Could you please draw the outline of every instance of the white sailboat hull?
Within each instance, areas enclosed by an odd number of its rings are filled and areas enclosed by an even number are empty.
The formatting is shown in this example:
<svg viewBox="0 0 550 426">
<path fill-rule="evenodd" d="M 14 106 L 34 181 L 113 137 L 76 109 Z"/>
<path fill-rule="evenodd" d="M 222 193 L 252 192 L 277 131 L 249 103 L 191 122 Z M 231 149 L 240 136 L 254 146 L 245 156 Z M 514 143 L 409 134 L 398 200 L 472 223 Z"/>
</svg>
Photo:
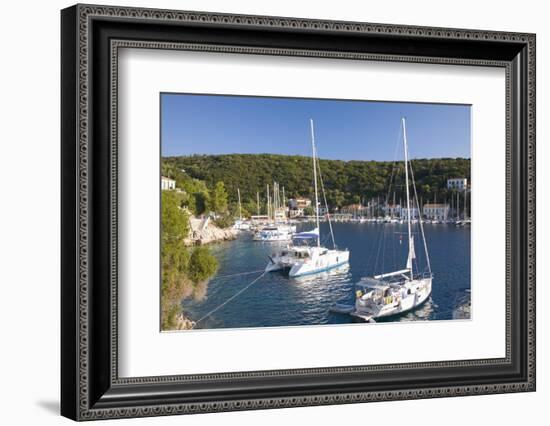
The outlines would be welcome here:
<svg viewBox="0 0 550 426">
<path fill-rule="evenodd" d="M 274 254 L 270 257 L 270 261 L 266 267 L 266 272 L 284 270 L 288 270 L 289 277 L 297 277 L 325 272 L 347 264 L 349 260 L 349 250 L 337 250 L 335 242 L 329 215 L 326 216 L 329 223 L 330 230 L 332 237 L 333 249 L 331 250 L 321 246 L 320 241 L 318 182 L 317 175 L 318 166 L 314 132 L 313 121 L 310 119 L 312 153 L 313 167 L 313 176 L 315 199 L 315 213 L 316 227 L 313 231 L 307 232 L 303 232 L 295 236 L 296 240 L 316 240 L 316 246 L 302 245 L 289 245 L 286 249 Z M 320 168 L 319 170 L 319 177 L 324 195 L 324 189 Z"/>
<path fill-rule="evenodd" d="M 417 279 L 407 282 L 401 286 L 401 290 L 394 291 L 389 295 L 376 301 L 371 298 L 357 298 L 355 306 L 355 310 L 351 315 L 367 320 L 376 319 L 403 314 L 416 308 L 423 304 L 430 297 L 432 286 L 432 277 Z"/>
<path fill-rule="evenodd" d="M 277 241 L 290 241 L 296 231 L 296 225 L 280 225 L 280 226 L 265 228 L 257 231 L 253 236 L 253 240 L 258 241 L 274 242 Z"/>
<path fill-rule="evenodd" d="M 368 321 L 373 321 L 379 318 L 390 317 L 408 312 L 424 303 L 430 295 L 432 290 L 432 276 L 426 240 L 421 219 L 419 223 L 420 231 L 422 237 L 428 273 L 424 275 L 414 275 L 413 266 L 417 257 L 411 227 L 414 220 L 411 216 L 411 199 L 409 187 L 409 166 L 405 118 L 402 118 L 402 126 L 405 178 L 406 208 L 406 217 L 408 241 L 408 255 L 405 269 L 398 270 L 377 275 L 371 278 L 363 278 L 357 287 L 361 287 L 356 293 L 355 310 L 350 314 Z M 414 195 L 417 207 L 420 211 L 414 178 L 410 169 L 413 185 Z M 391 221 L 391 217 L 386 217 L 386 221 Z"/>
<path fill-rule="evenodd" d="M 289 277 L 295 277 L 313 274 L 321 273 L 346 264 L 349 262 L 349 251 L 329 250 L 327 254 L 309 262 L 302 262 L 294 264 L 289 271 Z"/>
<path fill-rule="evenodd" d="M 331 250 L 315 247 L 309 247 L 306 252 L 302 249 L 298 252 L 303 253 L 307 252 L 308 258 L 301 258 L 296 255 L 292 248 L 287 249 L 283 254 L 277 254 L 271 257 L 270 261 L 266 267 L 266 272 L 283 271 L 288 270 L 289 277 L 297 277 L 325 272 L 344 265 L 348 264 L 349 260 L 349 251 L 345 250 Z"/>
</svg>

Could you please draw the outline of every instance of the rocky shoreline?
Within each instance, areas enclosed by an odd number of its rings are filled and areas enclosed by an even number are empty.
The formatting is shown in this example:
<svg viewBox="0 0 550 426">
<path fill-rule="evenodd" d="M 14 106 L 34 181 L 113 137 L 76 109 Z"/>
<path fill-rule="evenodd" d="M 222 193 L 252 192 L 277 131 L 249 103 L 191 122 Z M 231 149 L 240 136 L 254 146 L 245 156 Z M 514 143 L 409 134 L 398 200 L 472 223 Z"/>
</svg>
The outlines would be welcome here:
<svg viewBox="0 0 550 426">
<path fill-rule="evenodd" d="M 176 316 L 176 324 L 174 328 L 174 330 L 188 330 L 192 329 L 195 325 L 195 322 L 190 319 L 183 314 L 181 313 Z"/>
<path fill-rule="evenodd" d="M 193 216 L 189 218 L 190 228 L 189 236 L 186 240 L 186 245 L 203 245 L 223 241 L 234 240 L 237 236 L 237 230 L 231 228 L 223 229 L 215 225 L 213 221 L 209 217 L 203 218 Z"/>
</svg>

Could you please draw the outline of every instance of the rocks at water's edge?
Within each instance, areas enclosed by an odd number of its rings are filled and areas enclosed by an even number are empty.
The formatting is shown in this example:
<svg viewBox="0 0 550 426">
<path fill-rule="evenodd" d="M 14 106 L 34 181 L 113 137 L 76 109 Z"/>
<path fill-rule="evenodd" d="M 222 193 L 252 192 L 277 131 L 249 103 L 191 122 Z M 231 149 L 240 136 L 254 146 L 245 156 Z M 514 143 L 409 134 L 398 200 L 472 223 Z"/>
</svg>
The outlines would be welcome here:
<svg viewBox="0 0 550 426">
<path fill-rule="evenodd" d="M 181 313 L 176 316 L 176 324 L 174 328 L 174 330 L 189 330 L 193 328 L 195 324 L 195 322 L 186 317 Z"/>
<path fill-rule="evenodd" d="M 209 217 L 199 218 L 191 216 L 189 219 L 190 227 L 189 238 L 185 240 L 187 245 L 201 245 L 221 241 L 234 240 L 237 235 L 237 230 L 231 228 L 223 229 L 215 225 Z"/>
</svg>

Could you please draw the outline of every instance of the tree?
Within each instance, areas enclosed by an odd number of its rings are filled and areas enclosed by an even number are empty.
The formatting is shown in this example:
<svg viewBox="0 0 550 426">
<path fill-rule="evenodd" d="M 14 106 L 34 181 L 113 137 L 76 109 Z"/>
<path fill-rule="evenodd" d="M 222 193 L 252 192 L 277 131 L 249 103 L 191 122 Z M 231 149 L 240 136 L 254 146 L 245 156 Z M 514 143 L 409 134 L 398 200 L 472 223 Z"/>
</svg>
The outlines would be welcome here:
<svg viewBox="0 0 550 426">
<path fill-rule="evenodd" d="M 162 191 L 161 200 L 161 323 L 163 329 L 169 329 L 175 326 L 177 314 L 181 313 L 180 302 L 184 297 L 192 292 L 192 284 L 187 280 L 186 272 L 189 261 L 189 254 L 184 242 L 188 235 L 189 229 L 187 214 L 180 207 L 181 198 L 177 192 L 169 191 Z"/>
<path fill-rule="evenodd" d="M 189 229 L 189 223 L 187 215 L 181 208 L 182 201 L 185 197 L 184 194 L 173 191 L 162 191 L 161 202 L 161 234 L 163 246 L 173 244 L 183 244 L 183 242 L 188 235 Z"/>
<path fill-rule="evenodd" d="M 204 289 L 204 282 L 217 271 L 217 262 L 206 247 L 199 247 L 193 250 L 191 255 L 185 243 L 189 233 L 189 221 L 188 214 L 180 207 L 185 195 L 174 191 L 162 191 L 161 196 L 161 326 L 163 330 L 174 329 L 177 325 L 177 316 L 182 313 L 181 301 L 190 296 L 200 294 Z"/>
<path fill-rule="evenodd" d="M 189 277 L 193 282 L 198 283 L 206 280 L 216 272 L 218 265 L 216 259 L 214 258 L 206 247 L 199 246 L 194 249 L 191 255 L 189 263 Z"/>
<path fill-rule="evenodd" d="M 425 184 L 421 186 L 421 193 L 424 195 L 429 195 L 431 193 L 431 189 L 430 185 L 426 184 Z"/>
<path fill-rule="evenodd" d="M 180 157 L 163 157 L 162 162 L 163 174 L 176 179 L 177 185 L 190 194 L 200 194 L 188 203 L 192 212 L 199 214 L 203 213 L 205 201 L 208 209 L 218 208 L 214 194 L 218 182 L 223 182 L 227 201 L 232 204 L 237 202 L 237 189 L 240 189 L 243 204 L 249 199 L 253 203 L 247 211 L 256 215 L 256 192 L 259 191 L 263 210 L 265 206 L 265 192 L 267 183 L 271 186 L 274 180 L 285 187 L 286 197 L 311 197 L 313 190 L 312 162 L 310 157 L 268 154 L 230 154 L 228 155 L 199 155 Z M 331 209 L 358 201 L 356 196 L 368 199 L 377 198 L 386 199 L 390 180 L 398 198 L 402 198 L 404 189 L 404 166 L 402 161 L 394 162 L 362 161 L 356 160 L 348 161 L 320 159 L 319 164 L 321 169 L 328 203 Z M 442 158 L 440 159 L 412 159 L 411 163 L 419 196 L 431 201 L 437 192 L 437 199 L 443 199 L 448 177 L 461 177 L 470 178 L 470 159 L 460 158 Z"/>
<path fill-rule="evenodd" d="M 208 190 L 204 190 L 199 192 L 194 193 L 194 209 L 193 213 L 196 215 L 200 215 L 206 213 L 210 208 L 210 196 Z"/>
<path fill-rule="evenodd" d="M 215 185 L 212 196 L 210 200 L 210 210 L 219 213 L 223 213 L 227 211 L 228 201 L 228 197 L 225 188 L 224 182 L 218 181 Z"/>
</svg>

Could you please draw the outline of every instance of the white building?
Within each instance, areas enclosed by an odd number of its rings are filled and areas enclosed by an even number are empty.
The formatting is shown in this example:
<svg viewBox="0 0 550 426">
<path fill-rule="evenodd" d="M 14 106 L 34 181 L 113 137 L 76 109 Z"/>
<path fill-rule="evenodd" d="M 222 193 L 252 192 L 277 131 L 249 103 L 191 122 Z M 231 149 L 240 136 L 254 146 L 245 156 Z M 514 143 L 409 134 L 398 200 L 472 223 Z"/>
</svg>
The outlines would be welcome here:
<svg viewBox="0 0 550 426">
<path fill-rule="evenodd" d="M 329 213 L 329 209 L 323 206 L 319 206 L 318 209 L 319 216 L 323 216 Z"/>
<path fill-rule="evenodd" d="M 176 186 L 176 181 L 167 177 L 161 176 L 161 189 L 164 190 L 175 190 Z"/>
<path fill-rule="evenodd" d="M 396 204 L 388 204 L 383 209 L 386 216 L 397 217 L 401 217 L 402 215 L 402 210 L 404 210 L 400 205 Z"/>
<path fill-rule="evenodd" d="M 419 217 L 419 212 L 418 208 L 414 207 L 411 207 L 410 210 L 411 219 L 418 219 Z M 407 217 L 407 213 L 406 208 L 402 208 L 402 219 L 406 219 Z"/>
<path fill-rule="evenodd" d="M 405 220 L 407 219 L 407 211 L 406 207 L 396 204 L 389 204 L 383 208 L 384 213 L 386 216 L 390 216 L 394 218 L 399 218 Z M 411 219 L 418 219 L 419 215 L 418 208 L 414 207 L 410 207 L 410 213 Z"/>
<path fill-rule="evenodd" d="M 462 191 L 466 189 L 467 187 L 467 178 L 454 178 L 452 179 L 448 179 L 447 182 L 447 189 L 454 189 Z"/>
<path fill-rule="evenodd" d="M 313 204 L 312 203 L 311 199 L 307 198 L 292 198 L 288 200 L 288 204 L 290 209 L 304 209 L 311 206 Z"/>
<path fill-rule="evenodd" d="M 290 209 L 289 212 L 289 217 L 292 218 L 300 217 L 304 216 L 304 209 L 302 208 L 297 208 L 295 209 Z"/>
<path fill-rule="evenodd" d="M 344 214 L 350 214 L 354 216 L 362 216 L 367 215 L 368 211 L 368 207 L 364 206 L 363 205 L 358 203 L 359 204 L 352 204 L 344 206 L 339 210 L 339 213 Z"/>
<path fill-rule="evenodd" d="M 443 220 L 447 219 L 448 214 L 449 210 L 449 206 L 445 204 L 437 203 L 429 203 L 424 205 L 423 210 L 423 214 L 426 219 L 433 220 Z"/>
</svg>

